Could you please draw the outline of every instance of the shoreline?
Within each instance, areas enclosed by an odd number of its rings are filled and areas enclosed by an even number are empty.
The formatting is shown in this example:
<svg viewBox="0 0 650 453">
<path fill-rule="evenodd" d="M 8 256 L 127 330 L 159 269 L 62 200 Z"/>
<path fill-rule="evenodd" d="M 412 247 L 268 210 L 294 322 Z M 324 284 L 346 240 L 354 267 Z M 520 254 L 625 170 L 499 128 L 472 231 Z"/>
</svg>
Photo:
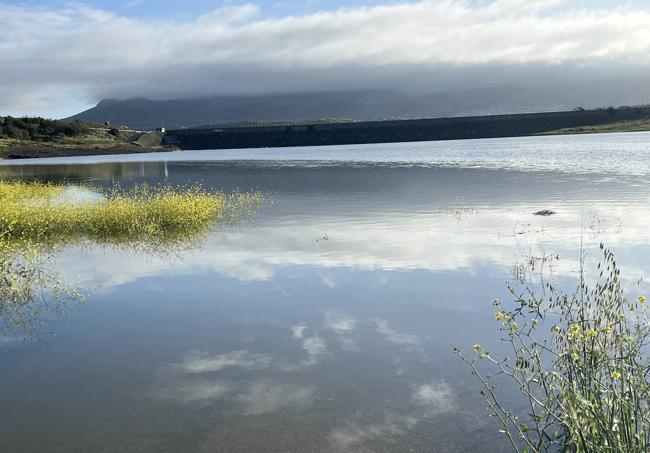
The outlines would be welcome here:
<svg viewBox="0 0 650 453">
<path fill-rule="evenodd" d="M 369 144 L 498 138 L 644 132 L 650 131 L 650 108 L 623 108 L 614 111 L 562 112 L 548 114 L 527 114 L 517 115 L 364 122 L 317 125 L 269 126 L 172 130 L 163 135 L 156 135 L 155 142 L 136 142 L 106 143 L 106 141 L 70 141 L 64 142 L 16 141 L 0 146 L 0 160 L 19 160 L 37 158 L 160 153 L 187 150 L 214 150 L 259 148 L 332 146 L 352 144 Z"/>
<path fill-rule="evenodd" d="M 0 161 L 21 161 L 45 158 L 76 157 L 85 157 L 115 155 L 128 155 L 177 152 L 182 151 L 202 151 L 191 149 L 184 150 L 177 147 L 151 148 L 139 148 L 135 149 L 126 147 L 104 148 L 78 148 L 43 146 L 25 146 L 18 148 L 8 148 L 0 149 Z M 650 127 L 646 129 L 626 130 L 608 130 L 558 131 L 520 136 L 491 137 L 494 138 L 537 137 L 553 137 L 577 135 L 590 135 L 624 133 L 637 133 L 650 132 Z M 464 139 L 452 139 L 448 141 L 477 140 L 476 138 L 466 138 Z M 307 145 L 305 146 L 297 146 L 306 148 L 324 146 L 322 145 Z M 391 142 L 371 143 L 361 143 L 362 144 L 378 144 Z M 419 141 L 412 141 L 404 143 L 416 143 Z M 323 145 L 327 146 L 345 146 L 343 145 Z M 219 148 L 213 151 L 220 151 Z"/>
<path fill-rule="evenodd" d="M 0 148 L 0 160 L 18 160 L 38 158 L 65 157 L 104 155 L 135 154 L 146 154 L 158 152 L 165 152 L 178 151 L 178 149 L 171 147 L 144 147 L 124 145 L 119 145 L 110 147 L 76 146 L 56 146 L 36 144 L 20 144 L 22 145 L 9 146 L 4 148 Z"/>
</svg>

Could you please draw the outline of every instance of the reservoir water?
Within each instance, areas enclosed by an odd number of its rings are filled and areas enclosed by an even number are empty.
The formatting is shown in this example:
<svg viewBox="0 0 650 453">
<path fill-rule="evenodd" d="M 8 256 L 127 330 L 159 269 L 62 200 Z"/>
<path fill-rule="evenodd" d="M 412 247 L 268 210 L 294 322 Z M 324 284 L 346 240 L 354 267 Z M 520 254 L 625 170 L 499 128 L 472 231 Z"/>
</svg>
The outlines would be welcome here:
<svg viewBox="0 0 650 453">
<path fill-rule="evenodd" d="M 143 183 L 182 186 L 198 184 L 227 192 L 259 190 L 267 195 L 258 213 L 234 226 L 221 228 L 191 249 L 165 253 L 87 245 L 68 245 L 50 264 L 87 297 L 84 303 L 34 311 L 33 316 L 45 318 L 36 333 L 28 337 L 1 315 L 5 334 L 0 339 L 0 452 L 251 452 L 489 452 L 510 451 L 479 396 L 480 385 L 452 352 L 454 346 L 469 351 L 477 341 L 495 351 L 501 350 L 492 299 L 508 300 L 508 288 L 538 287 L 545 280 L 570 289 L 576 283 L 582 246 L 588 270 L 599 259 L 598 246 L 602 241 L 616 254 L 627 289 L 635 293 L 650 264 L 650 133 L 638 133 L 309 148 L 188 152 L 36 160 L 0 163 L 0 178 L 34 179 L 102 187 Z M 519 405 L 507 387 L 502 389 L 505 400 Z M 544 209 L 556 212 L 550 216 L 533 215 Z"/>
</svg>

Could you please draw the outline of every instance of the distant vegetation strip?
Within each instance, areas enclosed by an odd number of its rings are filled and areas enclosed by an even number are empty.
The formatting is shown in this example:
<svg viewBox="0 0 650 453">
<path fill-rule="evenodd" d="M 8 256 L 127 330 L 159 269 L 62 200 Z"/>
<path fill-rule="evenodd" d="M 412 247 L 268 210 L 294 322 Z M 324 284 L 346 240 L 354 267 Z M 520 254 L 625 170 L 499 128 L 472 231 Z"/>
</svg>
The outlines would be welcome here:
<svg viewBox="0 0 650 453">
<path fill-rule="evenodd" d="M 161 144 L 162 134 L 145 131 L 135 131 L 127 128 L 103 124 L 87 123 L 76 120 L 71 121 L 53 120 L 36 117 L 15 118 L 10 116 L 0 117 L 0 158 L 18 158 L 120 153 L 131 153 L 166 150 Z"/>
<path fill-rule="evenodd" d="M 31 117 L 16 118 L 9 116 L 4 117 L 0 117 L 0 139 L 8 140 L 39 141 L 50 141 L 65 138 L 77 137 L 90 133 L 91 125 L 77 120 L 69 121 L 51 120 L 38 117 Z"/>
<path fill-rule="evenodd" d="M 20 158 L 155 152 L 179 149 L 190 150 L 314 146 L 471 139 L 541 135 L 644 131 L 650 130 L 650 106 L 591 109 L 577 109 L 573 111 L 463 117 L 360 121 L 341 119 L 302 120 L 282 122 L 272 121 L 259 121 L 225 124 L 192 129 L 178 129 L 165 132 L 137 131 L 124 127 L 102 124 L 32 118 L 0 117 L 0 158 Z"/>
<path fill-rule="evenodd" d="M 650 131 L 650 119 L 637 120 L 623 121 L 599 125 L 568 128 L 560 129 L 547 132 L 540 135 L 554 135 L 577 134 L 605 133 L 630 132 L 641 132 Z"/>
</svg>

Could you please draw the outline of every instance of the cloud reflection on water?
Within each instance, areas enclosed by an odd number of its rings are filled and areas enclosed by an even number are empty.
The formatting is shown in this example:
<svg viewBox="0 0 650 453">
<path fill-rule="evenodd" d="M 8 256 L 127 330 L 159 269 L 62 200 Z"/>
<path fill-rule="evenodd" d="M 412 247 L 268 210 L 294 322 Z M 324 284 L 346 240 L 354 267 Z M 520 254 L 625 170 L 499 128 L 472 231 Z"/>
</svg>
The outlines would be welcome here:
<svg viewBox="0 0 650 453">
<path fill-rule="evenodd" d="M 241 349 L 213 354 L 206 351 L 189 350 L 179 362 L 166 365 L 159 370 L 157 388 L 151 394 L 156 398 L 184 404 L 222 404 L 235 405 L 241 415 L 260 415 L 290 407 L 294 410 L 307 407 L 322 389 L 319 381 L 310 379 L 310 369 L 320 365 L 322 361 L 328 361 L 327 366 L 337 366 L 340 354 L 353 354 L 361 356 L 369 351 L 358 348 L 353 351 L 346 347 L 345 341 L 337 346 L 328 347 L 325 339 L 315 332 L 322 326 L 335 338 L 341 335 L 356 344 L 363 332 L 372 334 L 374 340 L 370 344 L 374 348 L 383 343 L 408 348 L 420 341 L 416 335 L 399 332 L 388 327 L 387 321 L 377 319 L 362 323 L 346 313 L 326 311 L 321 318 L 310 323 L 306 322 L 285 328 L 288 336 L 296 346 L 289 355 L 281 353 L 264 353 Z M 419 417 L 429 417 L 456 409 L 454 389 L 442 379 L 428 383 L 404 382 L 406 392 L 412 393 L 409 415 L 403 414 L 389 417 L 384 423 L 359 426 L 343 429 L 334 428 L 330 437 L 337 445 L 353 445 L 378 436 L 390 436 L 416 424 Z M 307 359 L 301 358 L 300 349 L 307 354 Z M 400 365 L 397 360 L 395 375 Z M 374 325 L 383 326 L 375 330 Z"/>
<path fill-rule="evenodd" d="M 236 396 L 236 400 L 241 404 L 241 410 L 244 415 L 261 415 L 267 413 L 273 412 L 286 407 L 292 407 L 295 411 L 309 404 L 313 400 L 314 386 L 293 386 L 289 384 L 275 382 L 269 379 L 261 379 L 252 383 Z"/>
<path fill-rule="evenodd" d="M 246 150 L 228 157 L 255 155 L 256 161 L 161 162 L 85 165 L 2 167 L 2 173 L 54 178 L 85 177 L 111 182 L 117 173 L 127 184 L 142 180 L 183 185 L 195 180 L 215 189 L 254 189 L 274 193 L 274 203 L 249 225 L 212 236 L 207 243 L 175 260 L 168 257 L 143 261 L 141 257 L 108 250 L 101 253 L 70 250 L 61 260 L 63 267 L 94 291 L 107 291 L 145 277 L 213 272 L 245 282 L 272 281 L 280 269 L 291 266 L 310 266 L 323 269 L 322 283 L 330 288 L 337 284 L 327 269 L 466 271 L 490 268 L 501 276 L 532 255 L 559 254 L 561 259 L 553 265 L 555 275 L 574 276 L 582 236 L 588 248 L 602 241 L 615 251 L 617 247 L 631 248 L 648 243 L 646 216 L 650 190 L 637 172 L 644 169 L 646 142 L 640 134 L 621 135 L 533 138 L 318 148 L 314 149 Z M 416 159 L 423 167 L 406 168 L 398 159 Z M 547 218 L 533 216 L 539 209 L 553 209 L 557 214 Z M 640 275 L 640 268 L 632 259 L 627 274 Z M 223 159 L 224 154 L 202 152 L 203 159 Z M 311 167 L 290 159 L 316 159 Z M 519 166 L 513 169 L 504 164 L 502 155 Z M 556 171 L 541 171 L 540 161 Z M 350 160 L 345 163 L 327 159 Z"/>
<path fill-rule="evenodd" d="M 333 429 L 328 436 L 329 441 L 336 450 L 345 452 L 354 451 L 373 451 L 362 448 L 366 443 L 379 440 L 384 441 L 393 441 L 394 437 L 406 435 L 408 431 L 416 426 L 419 420 L 415 417 L 406 415 L 388 414 L 383 421 L 371 423 L 360 423 L 356 421 L 347 421 L 346 426 Z"/>
<path fill-rule="evenodd" d="M 420 344 L 420 340 L 414 335 L 407 334 L 398 332 L 391 328 L 386 321 L 377 319 L 375 321 L 377 333 L 381 335 L 388 342 L 400 346 L 408 347 Z"/>
<path fill-rule="evenodd" d="M 279 269 L 291 266 L 312 266 L 322 269 L 345 268 L 367 270 L 426 270 L 438 272 L 471 271 L 479 267 L 493 269 L 496 275 L 510 274 L 513 268 L 550 254 L 559 257 L 553 263 L 552 274 L 573 277 L 578 269 L 579 246 L 582 239 L 587 249 L 596 247 L 602 241 L 614 250 L 634 248 L 648 243 L 645 207 L 634 204 L 617 206 L 604 205 L 584 213 L 583 207 L 570 205 L 553 206 L 559 213 L 551 218 L 539 218 L 532 215 L 532 208 L 484 208 L 460 224 L 452 217 L 437 212 L 419 213 L 406 217 L 399 213 L 359 215 L 352 223 L 344 218 L 308 216 L 287 220 L 275 218 L 260 219 L 252 226 L 244 226 L 238 230 L 214 235 L 201 248 L 183 253 L 178 257 L 151 257 L 145 260 L 136 255 L 109 249 L 101 251 L 69 250 L 60 257 L 59 263 L 69 276 L 76 276 L 80 284 L 94 291 L 110 291 L 120 286 L 148 277 L 170 275 L 189 275 L 210 272 L 245 282 L 262 282 L 272 280 Z M 634 258 L 624 262 L 625 276 L 636 279 L 642 274 L 642 264 Z M 331 240 L 318 244 L 313 240 L 327 230 Z M 331 275 L 323 274 L 324 285 L 333 288 L 335 284 Z"/>
<path fill-rule="evenodd" d="M 219 371 L 226 368 L 232 367 L 250 369 L 265 368 L 271 363 L 272 356 L 268 354 L 253 354 L 247 351 L 240 350 L 223 354 L 211 355 L 205 352 L 197 351 L 190 351 L 185 357 L 182 363 L 178 364 L 178 368 L 185 374 L 196 374 Z"/>
<path fill-rule="evenodd" d="M 496 435 L 469 375 L 451 356 L 451 346 L 471 348 L 472 342 L 496 336 L 491 300 L 504 290 L 515 266 L 537 263 L 524 269 L 528 280 L 540 277 L 540 258 L 559 255 L 559 259 L 545 263 L 543 275 L 562 278 L 575 276 L 581 235 L 589 249 L 604 240 L 621 257 L 625 277 L 637 278 L 647 268 L 650 242 L 646 222 L 650 189 L 624 178 L 550 173 L 456 169 L 311 168 L 272 169 L 230 163 L 222 168 L 207 163 L 200 166 L 170 165 L 169 175 L 178 185 L 204 178 L 214 187 L 248 187 L 253 182 L 278 193 L 273 204 L 251 223 L 211 236 L 203 247 L 173 256 L 150 257 L 114 250 L 67 249 L 58 259 L 58 267 L 66 272 L 69 281 L 85 286 L 92 297 L 82 314 L 56 340 L 71 357 L 65 365 L 49 364 L 61 383 L 70 378 L 70 369 L 83 378 L 94 376 L 95 367 L 116 362 L 115 380 L 132 368 L 145 377 L 139 387 L 128 378 L 126 387 L 142 390 L 157 415 L 170 421 L 160 432 L 168 433 L 171 425 L 187 423 L 207 452 L 229 447 L 256 451 L 269 445 L 285 451 L 299 451 L 291 446 L 312 442 L 316 451 L 425 451 L 441 439 L 439 449 L 474 451 Z M 10 371 L 6 383 L 15 396 L 34 389 Z M 69 389 L 55 387 L 63 408 L 70 404 Z M 549 218 L 534 217 L 533 212 L 547 208 L 558 212 Z M 116 386 L 114 391 L 99 390 L 108 401 L 125 390 Z M 156 420 L 145 410 L 137 422 Z M 24 402 L 17 396 L 12 402 L 17 408 Z M 83 380 L 92 389 L 92 379 Z"/>
</svg>

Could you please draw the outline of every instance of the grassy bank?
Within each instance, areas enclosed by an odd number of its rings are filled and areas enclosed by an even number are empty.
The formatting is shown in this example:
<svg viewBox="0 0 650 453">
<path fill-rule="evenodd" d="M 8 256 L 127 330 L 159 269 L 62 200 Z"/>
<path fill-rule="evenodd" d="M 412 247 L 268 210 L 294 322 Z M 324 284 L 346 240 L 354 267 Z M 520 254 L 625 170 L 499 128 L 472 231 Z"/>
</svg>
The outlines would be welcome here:
<svg viewBox="0 0 650 453">
<path fill-rule="evenodd" d="M 593 126 L 586 126 L 571 128 L 558 129 L 540 134 L 541 135 L 555 135 L 578 134 L 606 133 L 627 132 L 637 132 L 650 131 L 650 120 L 645 119 L 643 120 L 625 121 Z"/>
<path fill-rule="evenodd" d="M 144 132 L 134 131 L 124 127 L 113 127 L 104 125 L 74 121 L 69 122 L 39 118 L 24 118 L 0 117 L 0 158 L 18 158 L 51 157 L 102 154 L 140 153 L 145 152 L 164 151 L 170 149 L 161 145 L 162 134 L 153 132 Z"/>
</svg>

